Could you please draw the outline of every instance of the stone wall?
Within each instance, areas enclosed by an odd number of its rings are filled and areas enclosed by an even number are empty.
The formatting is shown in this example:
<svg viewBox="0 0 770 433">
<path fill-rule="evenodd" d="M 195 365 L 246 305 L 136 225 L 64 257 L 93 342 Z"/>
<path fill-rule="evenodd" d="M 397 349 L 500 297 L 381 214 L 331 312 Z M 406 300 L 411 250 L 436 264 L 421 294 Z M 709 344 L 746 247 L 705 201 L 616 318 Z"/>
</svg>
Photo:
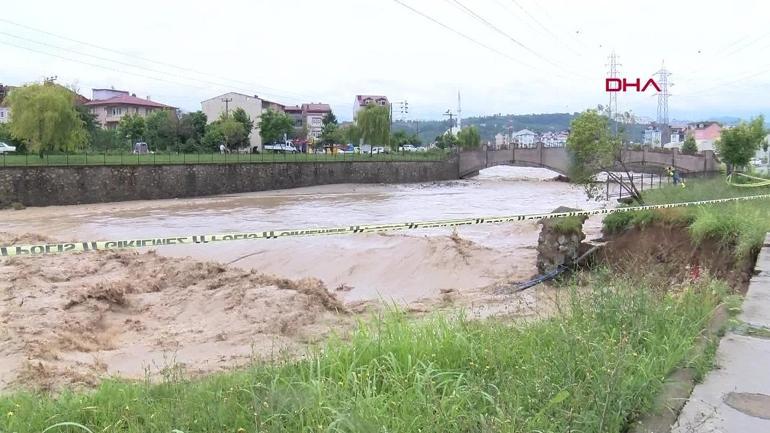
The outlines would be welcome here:
<svg viewBox="0 0 770 433">
<path fill-rule="evenodd" d="M 249 192 L 341 183 L 403 183 L 458 179 L 458 163 L 457 158 L 442 162 L 429 161 L 421 162 L 341 162 L 205 164 L 171 165 L 37 167 L 18 167 L 0 168 L 0 205 L 18 202 L 28 206 L 39 206 L 154 199 L 163 199 Z"/>
<path fill-rule="evenodd" d="M 585 237 L 582 228 L 586 216 L 577 216 L 573 217 L 545 219 L 540 221 L 542 228 L 538 239 L 537 256 L 537 268 L 542 275 L 555 270 L 560 266 L 564 265 L 569 266 L 577 260 L 581 252 L 581 244 Z M 574 210 L 569 208 L 559 207 L 553 212 L 566 212 Z M 572 225 L 559 224 L 571 218 Z"/>
</svg>

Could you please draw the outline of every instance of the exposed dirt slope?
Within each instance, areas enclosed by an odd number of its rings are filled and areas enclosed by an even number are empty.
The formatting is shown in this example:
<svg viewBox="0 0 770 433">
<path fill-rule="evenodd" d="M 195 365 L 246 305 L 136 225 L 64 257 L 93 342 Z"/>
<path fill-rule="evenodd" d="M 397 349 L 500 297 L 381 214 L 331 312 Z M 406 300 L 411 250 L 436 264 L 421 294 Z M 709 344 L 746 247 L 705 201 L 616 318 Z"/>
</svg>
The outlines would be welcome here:
<svg viewBox="0 0 770 433">
<path fill-rule="evenodd" d="M 691 240 L 686 227 L 657 224 L 646 227 L 632 229 L 607 237 L 609 241 L 599 255 L 599 260 L 620 272 L 626 273 L 633 276 L 641 273 L 648 275 L 653 272 L 662 278 L 668 278 L 673 283 L 707 273 L 726 280 L 738 291 L 745 292 L 752 273 L 755 257 L 737 260 L 731 248 L 712 241 L 705 241 L 697 245 Z"/>
</svg>

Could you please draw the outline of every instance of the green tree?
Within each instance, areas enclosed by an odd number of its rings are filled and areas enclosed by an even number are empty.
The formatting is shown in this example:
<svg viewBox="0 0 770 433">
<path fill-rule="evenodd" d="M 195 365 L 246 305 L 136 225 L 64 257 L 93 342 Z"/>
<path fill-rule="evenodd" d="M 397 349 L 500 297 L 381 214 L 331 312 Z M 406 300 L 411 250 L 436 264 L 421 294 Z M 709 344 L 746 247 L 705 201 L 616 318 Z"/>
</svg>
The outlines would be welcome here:
<svg viewBox="0 0 770 433">
<path fill-rule="evenodd" d="M 734 127 L 723 130 L 719 141 L 717 141 L 716 146 L 721 158 L 728 164 L 728 170 L 731 171 L 738 167 L 742 167 L 746 166 L 759 148 L 766 135 L 766 131 L 764 127 L 764 117 L 761 115 L 747 123 L 743 122 Z"/>
<path fill-rule="evenodd" d="M 137 140 L 142 140 L 145 135 L 146 130 L 145 119 L 137 114 L 127 114 L 122 117 L 118 125 L 118 134 L 121 140 L 128 140 L 132 146 Z"/>
<path fill-rule="evenodd" d="M 390 115 L 389 108 L 385 106 L 373 105 L 369 105 L 359 111 L 356 117 L 356 124 L 360 131 L 360 135 L 363 142 L 371 147 L 378 146 L 388 146 L 390 137 Z"/>
<path fill-rule="evenodd" d="M 574 183 L 582 185 L 589 197 L 598 197 L 600 187 L 595 180 L 596 173 L 603 172 L 627 191 L 638 203 L 643 204 L 642 197 L 635 184 L 633 178 L 621 158 L 621 140 L 610 132 L 608 119 L 595 110 L 587 110 L 576 117 L 571 123 L 570 133 L 566 147 L 571 157 L 569 172 L 570 180 Z M 621 175 L 616 174 L 616 165 L 624 172 L 626 179 Z"/>
<path fill-rule="evenodd" d="M 281 139 L 285 133 L 288 136 L 292 133 L 294 121 L 288 115 L 269 109 L 266 112 L 262 113 L 259 124 L 260 132 L 263 144 L 269 144 L 274 143 Z"/>
<path fill-rule="evenodd" d="M 404 131 L 400 130 L 395 132 L 391 134 L 390 143 L 393 150 L 397 151 L 403 146 L 407 144 L 411 144 L 409 135 Z"/>
<path fill-rule="evenodd" d="M 225 142 L 225 138 L 223 133 L 219 126 L 220 122 L 216 121 L 207 127 L 205 135 L 201 139 L 201 144 L 204 149 L 211 151 L 219 151 L 219 146 Z"/>
<path fill-rule="evenodd" d="M 161 150 L 173 149 L 177 143 L 178 135 L 178 122 L 176 114 L 172 111 L 168 110 L 155 110 L 146 116 L 145 121 L 145 140 L 151 146 L 156 149 L 163 149 Z"/>
<path fill-rule="evenodd" d="M 180 116 L 178 133 L 180 142 L 187 143 L 190 139 L 200 144 L 204 136 L 205 136 L 207 127 L 207 116 L 201 111 L 197 111 L 195 112 L 185 113 Z"/>
<path fill-rule="evenodd" d="M 338 123 L 337 119 L 333 112 L 329 112 L 324 116 L 322 120 L 323 126 L 328 126 L 326 125 L 332 124 L 337 125 Z"/>
<path fill-rule="evenodd" d="M 246 135 L 240 142 L 233 145 L 236 147 L 249 147 L 249 138 L 254 129 L 254 122 L 246 112 L 244 109 L 239 107 L 234 110 L 232 115 L 233 119 L 243 125 Z"/>
<path fill-rule="evenodd" d="M 474 149 L 479 147 L 481 142 L 480 135 L 478 129 L 474 126 L 469 126 L 471 127 L 466 127 L 460 130 L 457 135 L 457 139 L 459 146 L 465 149 Z"/>
<path fill-rule="evenodd" d="M 10 131 L 13 136 L 23 141 L 29 151 L 38 153 L 42 157 L 46 151 L 71 151 L 83 147 L 86 143 L 88 138 L 83 121 L 75 107 L 73 93 L 63 87 L 49 84 L 33 84 L 17 88 L 11 91 L 6 100 L 12 113 L 10 124 Z"/>
<path fill-rule="evenodd" d="M 233 150 L 240 146 L 245 142 L 248 142 L 248 133 L 243 123 L 238 121 L 233 118 L 227 118 L 217 124 L 217 127 L 221 132 L 224 144 L 229 149 Z"/>
<path fill-rule="evenodd" d="M 697 144 L 694 138 L 691 134 L 688 134 L 683 144 L 681 149 L 683 153 L 688 154 L 694 154 L 698 152 Z"/>
<path fill-rule="evenodd" d="M 457 139 L 453 133 L 447 132 L 443 134 L 436 137 L 434 141 L 436 146 L 441 149 L 445 149 L 452 148 L 457 146 Z"/>
</svg>

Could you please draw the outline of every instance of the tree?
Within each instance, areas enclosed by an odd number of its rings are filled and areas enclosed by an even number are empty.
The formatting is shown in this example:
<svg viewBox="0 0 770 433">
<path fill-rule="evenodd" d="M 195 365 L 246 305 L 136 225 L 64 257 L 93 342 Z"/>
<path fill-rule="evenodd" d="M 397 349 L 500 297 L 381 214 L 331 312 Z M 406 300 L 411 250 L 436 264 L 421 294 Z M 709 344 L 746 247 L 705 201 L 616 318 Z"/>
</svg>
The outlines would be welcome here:
<svg viewBox="0 0 770 433">
<path fill-rule="evenodd" d="M 292 133 L 294 122 L 288 115 L 269 109 L 266 112 L 262 113 L 259 125 L 261 138 L 264 144 L 269 144 L 277 141 L 282 138 L 284 134 L 288 135 Z"/>
<path fill-rule="evenodd" d="M 145 119 L 137 114 L 128 114 L 122 117 L 118 125 L 118 133 L 121 139 L 128 139 L 132 144 L 137 141 L 144 138 L 146 130 L 145 123 Z"/>
<path fill-rule="evenodd" d="M 447 132 L 441 135 L 440 135 L 435 138 L 435 146 L 441 149 L 446 149 L 451 148 L 457 146 L 457 139 L 453 133 Z"/>
<path fill-rule="evenodd" d="M 84 146 L 87 141 L 87 135 L 83 121 L 74 106 L 74 94 L 65 88 L 60 86 L 48 84 L 31 84 L 12 90 L 6 99 L 12 113 L 10 125 L 11 134 L 25 143 L 29 151 L 38 153 L 42 157 L 44 152 L 57 150 L 70 151 Z"/>
<path fill-rule="evenodd" d="M 465 149 L 471 149 L 478 148 L 481 142 L 480 135 L 478 130 L 475 126 L 471 126 L 462 129 L 457 133 L 457 139 L 459 146 Z"/>
<path fill-rule="evenodd" d="M 201 111 L 195 111 L 197 112 L 183 113 L 179 121 L 179 126 L 178 133 L 180 142 L 186 143 L 191 139 L 200 144 L 206 133 L 207 121 L 207 116 Z"/>
<path fill-rule="evenodd" d="M 248 133 L 243 123 L 238 121 L 233 118 L 228 118 L 217 123 L 217 127 L 220 131 L 225 145 L 228 149 L 234 149 L 248 141 Z"/>
<path fill-rule="evenodd" d="M 390 135 L 390 114 L 389 107 L 370 104 L 358 112 L 356 119 L 356 123 L 360 131 L 360 135 L 364 144 L 368 144 L 371 148 L 375 146 L 388 146 Z"/>
<path fill-rule="evenodd" d="M 169 110 L 156 110 L 147 115 L 145 119 L 145 140 L 150 145 L 156 149 L 169 149 L 174 147 L 177 143 L 178 131 L 177 133 L 178 121 L 175 113 Z"/>
<path fill-rule="evenodd" d="M 322 120 L 323 126 L 328 126 L 326 125 L 332 124 L 337 125 L 338 123 L 337 119 L 333 112 L 329 112 L 324 116 Z"/>
<path fill-rule="evenodd" d="M 722 159 L 728 164 L 728 171 L 732 172 L 735 167 L 741 167 L 746 166 L 759 148 L 766 134 L 764 126 L 764 117 L 761 115 L 747 123 L 743 122 L 734 127 L 723 130 L 719 141 L 717 141 L 716 146 Z"/>
<path fill-rule="evenodd" d="M 339 128 L 340 136 L 344 142 L 348 143 L 359 144 L 361 137 L 361 131 L 357 124 L 349 124 Z"/>
<path fill-rule="evenodd" d="M 243 108 L 238 107 L 234 110 L 232 115 L 233 119 L 243 125 L 246 135 L 244 139 L 239 143 L 234 143 L 234 147 L 249 147 L 249 138 L 254 129 L 254 122 L 246 112 Z"/>
<path fill-rule="evenodd" d="M 683 153 L 688 154 L 694 154 L 698 152 L 697 144 L 694 138 L 691 134 L 688 134 L 683 144 L 681 149 Z"/>
<path fill-rule="evenodd" d="M 587 110 L 575 118 L 571 124 L 570 134 L 566 146 L 571 158 L 569 173 L 570 181 L 582 185 L 590 198 L 598 196 L 599 186 L 595 181 L 595 173 L 604 172 L 609 178 L 614 180 L 634 198 L 639 204 L 643 204 L 642 197 L 635 184 L 632 176 L 622 160 L 621 155 L 621 142 L 617 136 L 613 136 L 610 131 L 608 118 L 599 114 L 596 110 Z M 616 174 L 615 166 L 622 169 L 628 181 L 621 175 Z"/>
<path fill-rule="evenodd" d="M 406 144 L 410 144 L 409 135 L 404 131 L 395 131 L 391 136 L 390 141 L 392 149 L 397 151 Z"/>
</svg>

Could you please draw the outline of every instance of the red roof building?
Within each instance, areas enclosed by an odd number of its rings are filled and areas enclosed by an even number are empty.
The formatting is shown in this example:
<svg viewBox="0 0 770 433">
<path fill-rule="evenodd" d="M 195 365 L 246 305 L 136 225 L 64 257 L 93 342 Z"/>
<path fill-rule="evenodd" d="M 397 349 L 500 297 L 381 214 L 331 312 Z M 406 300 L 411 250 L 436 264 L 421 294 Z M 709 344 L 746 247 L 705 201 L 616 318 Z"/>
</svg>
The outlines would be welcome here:
<svg viewBox="0 0 770 433">
<path fill-rule="evenodd" d="M 84 104 L 86 106 L 90 108 L 91 113 L 96 116 L 96 121 L 100 123 L 102 127 L 110 129 L 115 128 L 124 115 L 137 115 L 144 117 L 156 110 L 177 110 L 174 107 L 147 99 L 138 98 L 135 94 L 131 94 L 127 91 L 123 91 L 111 89 L 93 89 L 93 100 Z"/>
</svg>

